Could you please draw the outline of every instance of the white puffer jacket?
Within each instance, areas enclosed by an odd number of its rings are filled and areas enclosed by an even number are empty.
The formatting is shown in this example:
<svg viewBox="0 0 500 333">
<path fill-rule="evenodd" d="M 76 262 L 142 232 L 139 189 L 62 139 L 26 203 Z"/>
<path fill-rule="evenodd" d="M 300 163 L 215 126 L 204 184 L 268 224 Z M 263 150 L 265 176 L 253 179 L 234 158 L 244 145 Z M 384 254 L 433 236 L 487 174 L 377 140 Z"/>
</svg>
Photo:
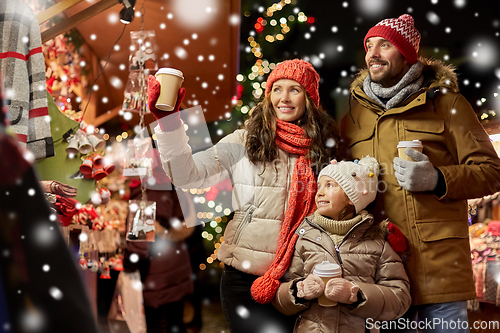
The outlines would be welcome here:
<svg viewBox="0 0 500 333">
<path fill-rule="evenodd" d="M 299 155 L 293 154 L 280 150 L 278 160 L 274 163 L 266 165 L 265 172 L 263 163 L 255 165 L 249 161 L 245 147 L 247 130 L 237 130 L 220 140 L 217 144 L 205 151 L 192 154 L 188 139 L 182 126 L 174 131 L 164 132 L 157 126 L 155 130 L 163 167 L 176 186 L 187 189 L 201 189 L 210 187 L 229 177 L 233 186 L 232 205 L 235 213 L 233 220 L 228 223 L 224 235 L 224 241 L 218 251 L 218 260 L 248 274 L 263 275 L 271 264 L 276 254 L 277 242 L 287 203 L 293 169 Z"/>
</svg>

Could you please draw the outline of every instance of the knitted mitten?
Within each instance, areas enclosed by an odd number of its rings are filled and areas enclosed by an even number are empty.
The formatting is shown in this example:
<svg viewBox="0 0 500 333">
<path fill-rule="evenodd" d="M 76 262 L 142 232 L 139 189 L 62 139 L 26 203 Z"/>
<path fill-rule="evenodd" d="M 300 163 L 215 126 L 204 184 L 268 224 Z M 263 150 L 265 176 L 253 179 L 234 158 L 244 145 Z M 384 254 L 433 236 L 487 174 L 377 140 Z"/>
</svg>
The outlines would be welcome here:
<svg viewBox="0 0 500 333">
<path fill-rule="evenodd" d="M 148 96 L 148 105 L 151 112 L 155 117 L 158 121 L 160 128 L 164 131 L 172 131 L 180 127 L 181 123 L 180 114 L 173 115 L 171 114 L 175 113 L 179 111 L 180 105 L 186 94 L 186 90 L 183 86 L 179 89 L 177 101 L 175 107 L 173 111 L 164 111 L 160 110 L 155 107 L 157 101 L 160 94 L 161 86 L 159 82 L 153 75 L 149 75 L 148 80 L 148 88 L 147 92 Z M 164 117 L 169 115 L 172 115 L 167 119 L 160 120 Z"/>
<path fill-rule="evenodd" d="M 400 186 L 407 190 L 416 192 L 421 191 L 433 191 L 436 187 L 438 183 L 438 172 L 431 163 L 426 155 L 412 148 L 405 148 L 405 154 L 412 158 L 415 161 L 408 161 L 395 156 L 393 161 L 396 177 Z"/>
<path fill-rule="evenodd" d="M 357 294 L 360 288 L 347 280 L 342 278 L 334 278 L 330 279 L 326 285 L 324 293 L 326 297 L 332 301 L 347 304 L 351 304 L 357 301 Z"/>
<path fill-rule="evenodd" d="M 310 273 L 305 279 L 297 283 L 297 296 L 301 298 L 306 298 L 304 299 L 310 300 L 314 299 L 322 295 L 325 287 L 323 280 L 319 277 Z"/>
</svg>

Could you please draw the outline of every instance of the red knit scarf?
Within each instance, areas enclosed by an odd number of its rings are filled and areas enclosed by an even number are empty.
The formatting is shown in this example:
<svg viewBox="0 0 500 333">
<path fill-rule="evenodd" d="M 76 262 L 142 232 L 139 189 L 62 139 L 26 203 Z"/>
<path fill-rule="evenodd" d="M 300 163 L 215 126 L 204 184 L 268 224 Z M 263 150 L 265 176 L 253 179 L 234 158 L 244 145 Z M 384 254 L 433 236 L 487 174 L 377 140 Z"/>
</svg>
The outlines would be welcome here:
<svg viewBox="0 0 500 333">
<path fill-rule="evenodd" d="M 310 162 L 305 158 L 309 148 L 311 140 L 306 138 L 304 134 L 304 130 L 297 125 L 277 119 L 276 142 L 277 146 L 281 149 L 288 152 L 300 155 L 295 164 L 292 176 L 292 181 L 287 208 L 279 236 L 276 256 L 273 262 L 264 275 L 256 279 L 251 288 L 251 294 L 256 301 L 262 304 L 268 303 L 273 299 L 280 284 L 280 279 L 288 269 L 294 251 L 294 247 L 298 237 L 295 233 L 295 231 L 305 217 L 313 213 L 316 208 L 314 199 L 316 192 L 316 179 L 310 166 Z"/>
</svg>

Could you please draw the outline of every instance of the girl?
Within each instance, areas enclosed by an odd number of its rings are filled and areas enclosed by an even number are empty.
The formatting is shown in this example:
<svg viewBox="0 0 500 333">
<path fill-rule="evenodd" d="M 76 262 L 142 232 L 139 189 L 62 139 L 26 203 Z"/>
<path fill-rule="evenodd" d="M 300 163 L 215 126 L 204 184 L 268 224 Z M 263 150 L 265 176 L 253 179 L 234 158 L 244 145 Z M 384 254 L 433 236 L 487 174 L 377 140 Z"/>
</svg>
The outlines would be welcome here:
<svg viewBox="0 0 500 333">
<path fill-rule="evenodd" d="M 286 281 L 280 285 L 273 303 L 280 312 L 287 315 L 293 315 L 303 311 L 297 319 L 296 332 L 365 332 L 365 326 L 371 323 L 375 326 L 375 321 L 396 319 L 405 313 L 411 303 L 408 278 L 400 257 L 392 248 L 390 242 L 400 251 L 401 245 L 405 245 L 405 240 L 400 233 L 394 232 L 389 235 L 389 242 L 385 240 L 383 233 L 384 227 L 391 231 L 394 226 L 386 222 L 373 227 L 373 216 L 363 209 L 376 198 L 379 165 L 375 159 L 368 156 L 359 161 L 339 163 L 335 160 L 321 171 L 318 178 L 318 190 L 315 198 L 317 209 L 313 215 L 306 218 L 297 229 L 298 240 L 295 245 L 295 250 Z M 321 278 L 312 274 L 315 266 L 326 260 L 341 266 L 343 277 L 331 279 L 325 284 Z M 330 300 L 339 303 L 331 307 L 324 307 L 319 305 L 317 298 L 323 294 Z"/>
<path fill-rule="evenodd" d="M 179 106 L 185 94 L 185 89 L 181 88 L 175 112 L 164 118 L 167 113 L 156 110 L 154 106 L 159 94 L 159 82 L 150 75 L 148 86 L 148 99 L 150 110 L 159 120 L 155 131 L 164 168 L 176 186 L 187 188 L 206 188 L 228 178 L 232 181 L 234 218 L 227 225 L 222 243 L 218 252 L 218 259 L 225 264 L 220 286 L 222 306 L 231 332 L 261 332 L 268 328 L 277 328 L 285 332 L 290 331 L 293 326 L 293 318 L 284 317 L 269 304 L 279 285 L 279 280 L 287 269 L 292 252 L 286 251 L 294 230 L 303 219 L 314 211 L 315 173 L 334 156 L 338 156 L 339 135 L 335 122 L 320 106 L 318 89 L 319 76 L 310 63 L 295 59 L 282 62 L 269 74 L 265 92 L 265 99 L 253 109 L 243 129 L 237 130 L 222 139 L 212 148 L 192 155 L 178 112 Z M 260 293 L 263 289 L 267 290 L 264 296 Z"/>
</svg>

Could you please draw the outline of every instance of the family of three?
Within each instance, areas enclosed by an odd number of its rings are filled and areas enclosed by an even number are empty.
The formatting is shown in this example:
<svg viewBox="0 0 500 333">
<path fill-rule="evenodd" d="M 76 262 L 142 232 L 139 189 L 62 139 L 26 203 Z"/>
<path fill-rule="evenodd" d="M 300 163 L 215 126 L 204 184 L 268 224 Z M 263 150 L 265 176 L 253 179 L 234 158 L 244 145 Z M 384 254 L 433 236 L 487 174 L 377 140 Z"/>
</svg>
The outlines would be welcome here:
<svg viewBox="0 0 500 333">
<path fill-rule="evenodd" d="M 339 127 L 321 106 L 318 88 L 320 77 L 311 64 L 299 59 L 287 60 L 277 65 L 267 79 L 264 99 L 250 113 L 243 128 L 229 134 L 208 150 L 192 154 L 178 110 L 186 90 L 181 87 L 175 111 L 165 113 L 154 108 L 161 87 L 154 77 L 149 77 L 148 96 L 149 108 L 159 121 L 155 133 L 164 169 L 177 187 L 207 188 L 229 177 L 233 186 L 234 218 L 227 225 L 217 258 L 225 264 L 220 286 L 222 306 L 231 332 L 364 332 L 368 321 L 379 323 L 382 330 L 407 331 L 418 327 L 427 332 L 451 331 L 442 325 L 409 325 L 403 328 L 400 323 L 425 323 L 437 318 L 443 321 L 467 321 L 466 300 L 475 298 L 468 241 L 467 198 L 480 197 L 500 190 L 500 162 L 472 107 L 458 91 L 457 78 L 453 68 L 438 61 L 417 57 L 421 37 L 410 15 L 383 20 L 369 30 L 364 39 L 366 68 L 358 73 L 351 87 L 350 106 Z M 314 267 L 324 261 L 339 264 L 342 274 L 326 283 L 313 273 Z M 423 143 L 423 152 L 407 148 L 408 160 L 398 157 L 397 142 L 419 140 Z M 330 307 L 320 306 L 317 300 L 321 295 L 338 304 Z M 468 327 L 461 327 L 455 332 L 468 332 Z M 393 321 L 402 316 L 408 321 Z"/>
</svg>

